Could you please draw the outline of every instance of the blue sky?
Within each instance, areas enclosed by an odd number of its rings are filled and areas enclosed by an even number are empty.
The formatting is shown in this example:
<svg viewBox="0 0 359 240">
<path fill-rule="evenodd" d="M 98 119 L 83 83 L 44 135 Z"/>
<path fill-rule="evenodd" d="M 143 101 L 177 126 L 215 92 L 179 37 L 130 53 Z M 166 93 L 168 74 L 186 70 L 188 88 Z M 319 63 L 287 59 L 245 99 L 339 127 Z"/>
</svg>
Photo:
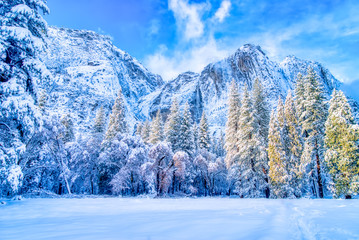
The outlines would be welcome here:
<svg viewBox="0 0 359 240">
<path fill-rule="evenodd" d="M 115 45 L 138 59 L 150 70 L 161 75 L 166 79 L 174 78 L 178 73 L 190 70 L 198 72 L 209 63 L 223 58 L 231 54 L 238 48 L 246 43 L 253 43 L 261 46 L 264 51 L 274 60 L 281 61 L 288 55 L 294 55 L 300 58 L 322 62 L 339 80 L 349 83 L 359 80 L 359 13 L 359 0 L 353 0 L 285 0 L 258 1 L 250 0 L 111 0 L 47 0 L 51 13 L 46 19 L 50 25 L 80 29 L 87 29 L 112 36 Z"/>
</svg>

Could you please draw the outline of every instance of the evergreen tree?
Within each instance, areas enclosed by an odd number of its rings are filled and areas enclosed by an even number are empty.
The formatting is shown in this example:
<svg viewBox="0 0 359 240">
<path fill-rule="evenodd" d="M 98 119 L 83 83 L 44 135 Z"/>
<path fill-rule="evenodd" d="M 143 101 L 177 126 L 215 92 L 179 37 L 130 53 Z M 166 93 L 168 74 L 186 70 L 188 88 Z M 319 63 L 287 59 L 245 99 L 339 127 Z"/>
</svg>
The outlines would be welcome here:
<svg viewBox="0 0 359 240">
<path fill-rule="evenodd" d="M 304 97 L 302 101 L 303 107 L 299 112 L 301 112 L 300 120 L 302 128 L 302 132 L 304 135 L 306 144 L 304 145 L 309 149 L 305 149 L 306 154 L 302 156 L 310 159 L 302 159 L 302 164 L 308 165 L 301 168 L 309 170 L 304 176 L 309 178 L 306 182 L 311 184 L 305 188 L 310 189 L 313 194 L 318 197 L 323 198 L 324 194 L 324 184 L 325 174 L 323 166 L 324 158 L 324 133 L 327 114 L 323 89 L 318 81 L 318 76 L 310 67 L 304 81 Z M 312 154 L 309 154 L 310 149 L 312 150 Z M 298 89 L 296 92 L 300 92 Z"/>
<path fill-rule="evenodd" d="M 95 120 L 93 128 L 93 132 L 96 133 L 104 133 L 105 129 L 105 113 L 103 107 L 101 106 L 98 110 L 96 114 Z"/>
<path fill-rule="evenodd" d="M 303 121 L 303 117 L 305 96 L 305 90 L 304 79 L 302 75 L 302 74 L 299 73 L 297 77 L 295 90 L 296 102 L 296 106 L 298 117 L 299 122 L 301 122 Z"/>
<path fill-rule="evenodd" d="M 267 150 L 268 142 L 268 131 L 270 116 L 269 110 L 269 106 L 266 98 L 266 94 L 264 93 L 264 89 L 258 78 L 255 80 L 252 92 L 253 100 L 253 123 L 254 131 L 253 135 L 256 142 L 254 148 L 256 156 L 255 159 L 255 169 L 258 180 L 257 186 L 259 190 L 265 192 L 266 197 L 269 197 L 269 184 L 268 171 L 269 171 Z"/>
<path fill-rule="evenodd" d="M 40 91 L 38 95 L 38 105 L 41 110 L 44 111 L 46 106 L 48 97 L 47 93 L 45 89 L 44 89 Z"/>
<path fill-rule="evenodd" d="M 223 131 L 221 130 L 220 132 L 218 141 L 217 142 L 216 149 L 215 153 L 216 151 L 217 156 L 222 157 L 225 155 L 225 149 L 224 151 L 225 141 L 225 137 Z"/>
<path fill-rule="evenodd" d="M 152 144 L 156 144 L 164 139 L 163 128 L 163 123 L 161 114 L 160 110 L 158 110 L 156 116 L 153 120 L 151 126 L 151 128 L 149 136 L 149 142 Z"/>
<path fill-rule="evenodd" d="M 256 156 L 255 149 L 256 143 L 255 136 L 253 135 L 255 131 L 254 126 L 253 109 L 253 105 L 248 90 L 246 86 L 243 92 L 243 97 L 241 103 L 240 110 L 240 114 L 238 124 L 237 139 L 238 137 L 237 145 L 239 149 L 237 154 L 234 158 L 233 164 L 231 166 L 230 172 L 231 176 L 236 177 L 236 190 L 241 197 L 260 197 L 261 195 L 257 185 L 258 184 L 258 180 L 255 167 Z"/>
<path fill-rule="evenodd" d="M 149 121 L 145 121 L 145 122 L 142 127 L 141 134 L 141 136 L 143 140 L 145 143 L 149 143 L 149 138 L 151 130 L 151 125 Z"/>
<path fill-rule="evenodd" d="M 196 152 L 199 148 L 199 133 L 198 126 L 196 122 L 194 122 L 193 129 L 193 135 L 194 145 L 194 149 Z"/>
<path fill-rule="evenodd" d="M 60 134 L 60 138 L 66 143 L 66 142 L 70 142 L 74 140 L 75 136 L 74 135 L 74 125 L 71 117 L 70 114 L 64 114 L 61 119 L 61 123 L 63 126 L 63 130 Z"/>
<path fill-rule="evenodd" d="M 143 124 L 142 122 L 138 122 L 137 127 L 136 125 L 136 130 L 135 134 L 139 136 L 143 135 L 142 134 L 142 130 Z"/>
<path fill-rule="evenodd" d="M 180 149 L 183 151 L 187 152 L 190 156 L 193 154 L 194 146 L 193 126 L 192 116 L 190 110 L 190 106 L 187 101 L 185 106 L 181 123 L 181 132 L 179 137 L 180 139 Z"/>
<path fill-rule="evenodd" d="M 233 159 L 236 154 L 237 154 L 238 150 L 237 141 L 239 140 L 237 139 L 238 123 L 239 116 L 240 100 L 238 86 L 234 79 L 233 78 L 231 85 L 229 98 L 228 103 L 228 110 L 226 127 L 225 134 L 225 143 L 224 147 L 226 151 L 226 155 L 225 162 L 228 170 L 230 168 L 234 159 Z"/>
<path fill-rule="evenodd" d="M 359 137 L 359 127 L 354 122 L 350 106 L 343 92 L 334 90 L 330 102 L 329 115 L 325 125 L 326 129 L 325 134 L 325 142 L 327 149 L 325 155 L 325 159 L 328 165 L 334 184 L 334 192 L 336 197 L 343 196 L 350 199 L 352 195 L 357 193 L 359 186 Z"/>
<path fill-rule="evenodd" d="M 41 10 L 43 14 L 48 14 L 49 10 L 45 0 L 29 1 L 14 1 L 6 0 L 0 2 L 0 24 L 0 47 L 0 82 L 7 82 L 13 77 L 20 78 L 24 77 L 27 82 L 28 87 L 32 88 L 34 74 L 35 72 L 42 73 L 40 65 L 43 65 L 36 58 L 37 49 L 43 47 L 43 41 L 47 33 L 47 23 L 42 17 L 40 11 Z M 31 91 L 34 89 L 27 89 Z"/>
<path fill-rule="evenodd" d="M 270 166 L 269 173 L 270 180 L 271 186 L 271 193 L 272 197 L 284 198 L 288 196 L 287 190 L 288 182 L 288 175 L 286 163 L 286 155 L 282 137 L 280 124 L 278 120 L 278 117 L 273 109 L 271 116 L 269 130 L 269 142 L 268 146 L 269 166 Z M 278 112 L 281 111 L 280 106 L 278 106 Z"/>
<path fill-rule="evenodd" d="M 181 114 L 179 109 L 179 105 L 177 99 L 175 98 L 172 103 L 171 110 L 170 108 L 170 113 L 168 116 L 165 126 L 165 135 L 168 142 L 171 143 L 172 151 L 175 152 L 181 149 L 180 144 L 179 137 L 181 130 Z"/>
<path fill-rule="evenodd" d="M 300 161 L 302 153 L 303 148 L 302 144 L 301 131 L 297 114 L 296 109 L 295 103 L 291 92 L 289 92 L 286 99 L 284 109 L 285 116 L 287 128 L 287 134 L 288 134 L 287 138 L 289 142 L 286 146 L 287 148 L 287 161 L 289 177 L 289 183 L 292 189 L 295 196 L 297 197 L 301 197 L 301 176 L 302 174 L 300 170 Z"/>
<path fill-rule="evenodd" d="M 200 149 L 204 149 L 209 150 L 210 146 L 210 141 L 208 125 L 206 116 L 204 111 L 203 111 L 199 127 L 199 147 Z"/>
<path fill-rule="evenodd" d="M 122 94 L 122 89 L 120 88 L 118 95 L 113 106 L 111 115 L 110 116 L 109 124 L 108 129 L 106 133 L 106 139 L 111 139 L 119 133 L 124 133 L 128 132 L 127 123 L 126 124 L 125 113 L 125 109 L 124 102 Z"/>
<path fill-rule="evenodd" d="M 261 83 L 258 78 L 256 78 L 254 83 L 253 90 L 253 103 L 255 123 L 259 133 L 260 143 L 261 144 L 266 148 L 266 147 L 268 143 L 268 130 L 270 118 L 270 110 L 269 105 L 267 101 L 266 95 L 264 91 L 263 85 Z"/>
</svg>

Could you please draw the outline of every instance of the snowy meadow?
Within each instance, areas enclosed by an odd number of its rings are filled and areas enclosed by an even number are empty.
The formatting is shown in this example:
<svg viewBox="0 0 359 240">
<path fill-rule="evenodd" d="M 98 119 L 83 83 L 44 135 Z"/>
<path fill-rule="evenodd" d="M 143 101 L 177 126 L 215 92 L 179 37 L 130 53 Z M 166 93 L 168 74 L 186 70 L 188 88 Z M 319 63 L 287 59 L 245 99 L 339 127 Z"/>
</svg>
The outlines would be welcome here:
<svg viewBox="0 0 359 240">
<path fill-rule="evenodd" d="M 24 199 L 20 201 L 5 201 L 4 205 L 0 205 L 0 233 L 1 239 L 132 239 L 359 239 L 359 234 L 359 204 L 359 200 L 307 199 L 297 199 L 291 200 L 223 198 L 192 198 L 170 199 L 134 198 L 85 198 L 81 199 Z"/>
</svg>

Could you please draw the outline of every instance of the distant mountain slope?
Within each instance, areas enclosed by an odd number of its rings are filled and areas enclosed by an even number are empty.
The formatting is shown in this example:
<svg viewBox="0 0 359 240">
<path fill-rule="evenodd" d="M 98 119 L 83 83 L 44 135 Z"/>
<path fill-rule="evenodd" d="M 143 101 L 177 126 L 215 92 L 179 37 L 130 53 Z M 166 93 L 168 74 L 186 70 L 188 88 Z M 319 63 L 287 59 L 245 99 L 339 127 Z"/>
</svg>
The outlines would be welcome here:
<svg viewBox="0 0 359 240">
<path fill-rule="evenodd" d="M 279 97 L 285 98 L 287 91 L 294 89 L 298 73 L 305 75 L 308 67 L 312 67 L 318 75 L 328 97 L 332 90 L 340 86 L 340 82 L 325 68 L 321 64 L 316 62 L 303 60 L 290 56 L 280 63 L 273 61 L 262 51 L 260 47 L 249 44 L 242 46 L 232 55 L 218 62 L 207 65 L 201 73 L 187 72 L 168 82 L 164 82 L 161 77 L 150 72 L 135 59 L 113 45 L 110 38 L 91 31 L 66 29 L 62 28 L 50 27 L 47 42 L 47 50 L 41 53 L 41 59 L 52 74 L 52 78 L 43 80 L 37 87 L 46 90 L 49 95 L 48 110 L 55 114 L 70 113 L 79 133 L 86 133 L 92 125 L 96 110 L 101 106 L 105 107 L 106 114 L 109 114 L 118 90 L 122 87 L 127 107 L 127 118 L 130 126 L 134 126 L 138 120 L 149 119 L 159 108 L 164 114 L 168 113 L 172 100 L 176 97 L 183 106 L 186 101 L 190 102 L 192 114 L 198 122 L 204 109 L 207 113 L 210 126 L 213 130 L 225 126 L 227 107 L 227 101 L 230 83 L 235 78 L 241 88 L 246 84 L 251 87 L 255 78 L 259 78 L 264 86 L 270 103 L 274 106 Z"/>
<path fill-rule="evenodd" d="M 79 130 L 86 131 L 91 125 L 98 106 L 104 106 L 108 115 L 112 106 L 117 93 L 121 85 L 126 102 L 127 108 L 127 115 L 130 125 L 134 125 L 135 120 L 142 120 L 146 117 L 138 111 L 137 103 L 140 98 L 151 93 L 163 85 L 163 79 L 158 75 L 152 74 L 135 59 L 128 54 L 117 48 L 113 45 L 109 37 L 103 36 L 91 31 L 75 30 L 51 27 L 49 30 L 47 42 L 47 49 L 41 55 L 42 60 L 50 71 L 53 77 L 50 81 L 44 82 L 38 87 L 46 89 L 50 97 L 49 110 L 53 112 L 65 113 L 70 112 Z"/>
<path fill-rule="evenodd" d="M 182 105 L 188 100 L 192 106 L 192 112 L 198 122 L 202 109 L 206 111 L 211 128 L 224 127 L 226 120 L 227 102 L 230 83 L 234 78 L 239 84 L 241 89 L 246 84 L 251 88 L 255 78 L 258 78 L 263 84 L 270 103 L 274 106 L 279 97 L 284 98 L 289 90 L 294 90 L 296 79 L 298 73 L 306 74 L 308 67 L 312 67 L 318 75 L 328 97 L 334 88 L 338 88 L 340 83 L 329 71 L 317 62 L 302 60 L 292 56 L 288 57 L 281 63 L 277 63 L 269 59 L 259 46 L 248 44 L 240 48 L 231 56 L 221 61 L 209 64 L 200 74 L 190 73 L 181 74 L 180 76 L 164 85 L 161 90 L 158 90 L 152 94 L 141 99 L 141 106 L 150 106 L 145 110 L 152 116 L 159 107 L 163 112 L 167 112 L 170 106 L 171 99 L 176 96 Z"/>
</svg>

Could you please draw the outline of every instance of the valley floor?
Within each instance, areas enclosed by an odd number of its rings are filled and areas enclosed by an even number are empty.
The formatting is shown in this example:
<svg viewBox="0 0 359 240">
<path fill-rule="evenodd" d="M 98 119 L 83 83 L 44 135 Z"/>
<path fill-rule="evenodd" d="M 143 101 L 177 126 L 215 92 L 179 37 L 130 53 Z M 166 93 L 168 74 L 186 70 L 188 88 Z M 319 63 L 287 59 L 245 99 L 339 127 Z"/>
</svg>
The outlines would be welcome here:
<svg viewBox="0 0 359 240">
<path fill-rule="evenodd" d="M 315 200 L 311 199 L 287 200 L 249 199 L 227 198 L 192 198 L 170 199 L 130 198 L 85 198 L 83 199 L 24 199 L 20 201 L 5 201 L 6 204 L 0 205 L 0 238 L 4 240 L 11 239 L 134 239 L 238 239 L 359 239 L 359 200 Z"/>
</svg>

